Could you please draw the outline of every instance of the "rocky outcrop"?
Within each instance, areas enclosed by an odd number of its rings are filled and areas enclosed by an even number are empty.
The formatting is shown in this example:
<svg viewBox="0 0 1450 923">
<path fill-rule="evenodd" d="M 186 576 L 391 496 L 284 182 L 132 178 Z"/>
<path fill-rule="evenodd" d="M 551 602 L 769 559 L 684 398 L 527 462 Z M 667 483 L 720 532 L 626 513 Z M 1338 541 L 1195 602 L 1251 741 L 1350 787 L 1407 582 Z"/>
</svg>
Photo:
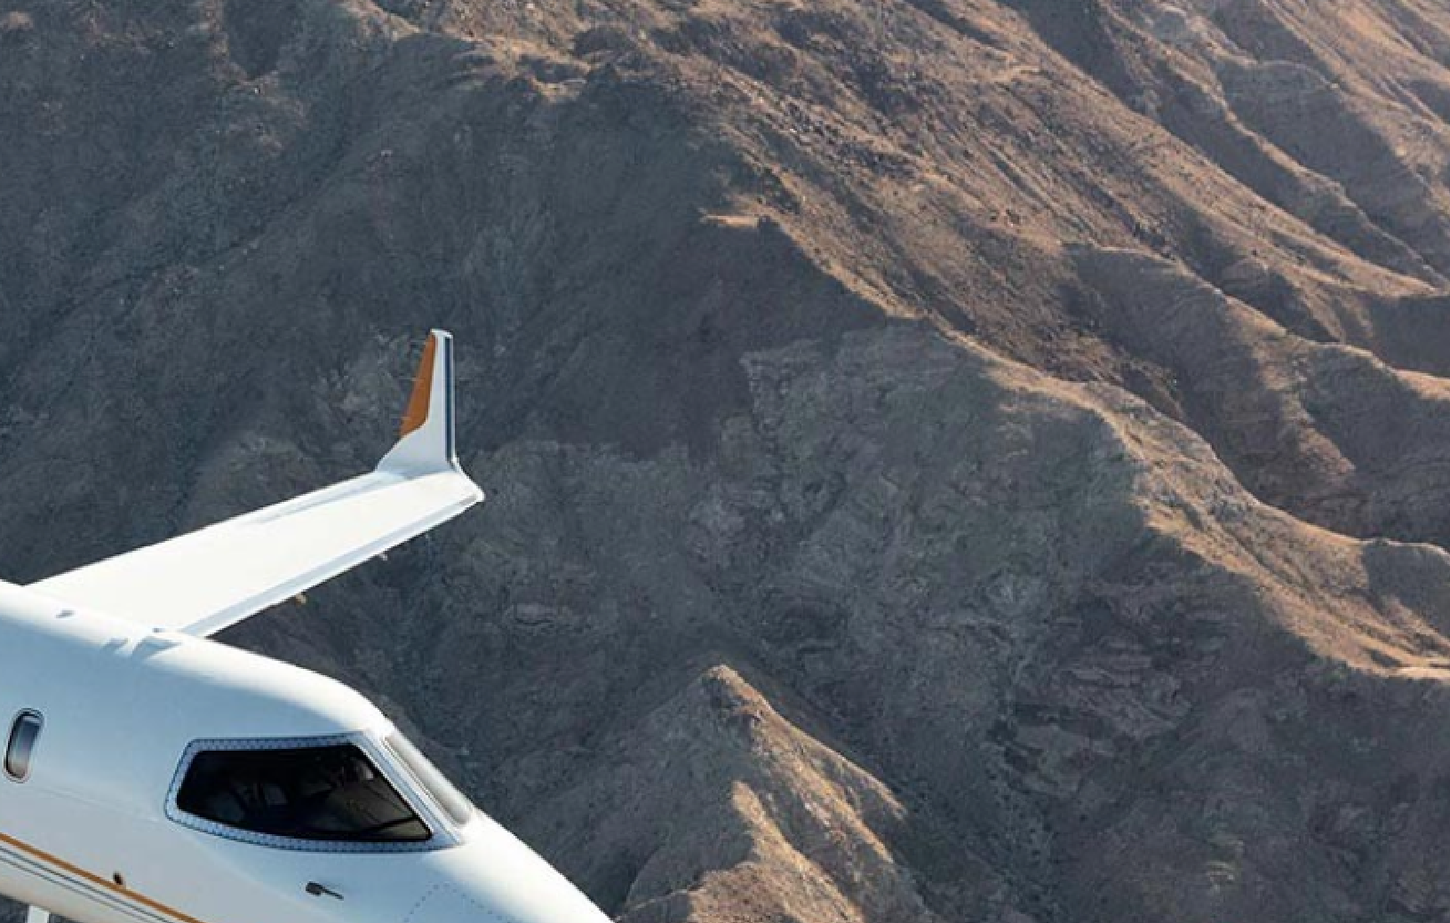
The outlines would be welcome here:
<svg viewBox="0 0 1450 923">
<path fill-rule="evenodd" d="M 32 580 L 364 469 L 388 441 L 418 331 L 441 324 L 458 334 L 464 461 L 491 496 L 483 511 L 227 636 L 359 684 L 407 723 L 486 806 L 629 923 L 769 921 L 1412 921 L 1442 916 L 1450 562 L 1445 552 L 1446 354 L 1450 17 L 1426 2 L 920 0 L 874 3 L 205 1 L 193 4 L 0 1 L 0 471 L 0 555 L 8 579 Z"/>
</svg>

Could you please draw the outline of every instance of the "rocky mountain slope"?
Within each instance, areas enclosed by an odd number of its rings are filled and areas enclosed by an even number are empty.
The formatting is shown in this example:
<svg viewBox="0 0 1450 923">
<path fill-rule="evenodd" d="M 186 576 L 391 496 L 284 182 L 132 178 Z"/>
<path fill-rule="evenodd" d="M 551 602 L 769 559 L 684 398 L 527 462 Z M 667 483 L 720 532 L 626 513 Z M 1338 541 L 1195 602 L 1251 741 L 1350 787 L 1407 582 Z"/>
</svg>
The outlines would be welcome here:
<svg viewBox="0 0 1450 923">
<path fill-rule="evenodd" d="M 423 737 L 479 799 L 627 923 L 1450 921 L 1450 767 L 1450 51 L 1450 12 L 1433 0 L 314 0 L 0 0 L 0 505 L 5 576 L 24 582 L 363 470 L 388 442 L 421 330 L 441 324 L 458 335 L 464 463 L 491 494 L 488 506 L 411 548 L 230 633 L 227 640 L 311 665 L 364 688 Z"/>
</svg>

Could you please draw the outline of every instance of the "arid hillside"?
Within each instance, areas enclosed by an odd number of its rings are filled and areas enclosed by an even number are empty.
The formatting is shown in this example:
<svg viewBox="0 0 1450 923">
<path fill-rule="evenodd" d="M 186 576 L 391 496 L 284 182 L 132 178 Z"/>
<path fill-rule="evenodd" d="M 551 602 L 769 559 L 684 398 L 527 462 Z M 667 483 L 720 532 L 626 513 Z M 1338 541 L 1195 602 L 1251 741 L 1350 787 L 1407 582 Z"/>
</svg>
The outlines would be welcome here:
<svg viewBox="0 0 1450 923">
<path fill-rule="evenodd" d="M 1450 919 L 1450 8 L 1433 0 L 0 0 L 0 576 L 23 583 L 365 470 L 390 441 L 423 330 L 444 325 L 458 336 L 463 462 L 491 496 L 487 506 L 402 552 L 233 631 L 225 640 L 297 661 L 360 686 L 421 737 L 477 798 L 625 923 L 1427 923 Z"/>
</svg>

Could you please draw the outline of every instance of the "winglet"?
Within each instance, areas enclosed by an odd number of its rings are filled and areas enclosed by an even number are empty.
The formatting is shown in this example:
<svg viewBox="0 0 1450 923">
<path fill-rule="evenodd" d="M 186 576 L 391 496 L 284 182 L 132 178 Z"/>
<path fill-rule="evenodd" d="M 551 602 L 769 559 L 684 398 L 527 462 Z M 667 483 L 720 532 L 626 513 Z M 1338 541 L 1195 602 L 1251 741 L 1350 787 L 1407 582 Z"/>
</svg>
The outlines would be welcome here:
<svg viewBox="0 0 1450 923">
<path fill-rule="evenodd" d="M 399 441 L 377 466 L 380 470 L 412 475 L 450 470 L 461 471 L 456 455 L 454 431 L 455 427 L 453 341 L 451 333 L 433 329 L 426 344 L 400 430 Z"/>
</svg>

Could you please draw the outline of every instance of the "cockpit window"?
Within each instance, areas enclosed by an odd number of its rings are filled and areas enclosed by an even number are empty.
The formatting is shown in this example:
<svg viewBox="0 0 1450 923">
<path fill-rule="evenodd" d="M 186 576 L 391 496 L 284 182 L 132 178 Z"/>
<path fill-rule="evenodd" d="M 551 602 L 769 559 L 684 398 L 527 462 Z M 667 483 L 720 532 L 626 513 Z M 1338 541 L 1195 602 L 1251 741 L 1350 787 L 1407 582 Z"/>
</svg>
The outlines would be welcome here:
<svg viewBox="0 0 1450 923">
<path fill-rule="evenodd" d="M 398 756 L 427 791 L 432 798 L 455 823 L 461 826 L 466 825 L 473 817 L 476 810 L 470 801 L 408 740 L 400 733 L 395 733 L 386 740 L 389 747 Z"/>
<path fill-rule="evenodd" d="M 176 805 L 186 813 L 240 831 L 300 840 L 366 843 L 417 843 L 430 839 L 430 829 L 356 745 L 341 745 L 254 751 L 202 751 L 193 758 L 176 798 Z"/>
</svg>

